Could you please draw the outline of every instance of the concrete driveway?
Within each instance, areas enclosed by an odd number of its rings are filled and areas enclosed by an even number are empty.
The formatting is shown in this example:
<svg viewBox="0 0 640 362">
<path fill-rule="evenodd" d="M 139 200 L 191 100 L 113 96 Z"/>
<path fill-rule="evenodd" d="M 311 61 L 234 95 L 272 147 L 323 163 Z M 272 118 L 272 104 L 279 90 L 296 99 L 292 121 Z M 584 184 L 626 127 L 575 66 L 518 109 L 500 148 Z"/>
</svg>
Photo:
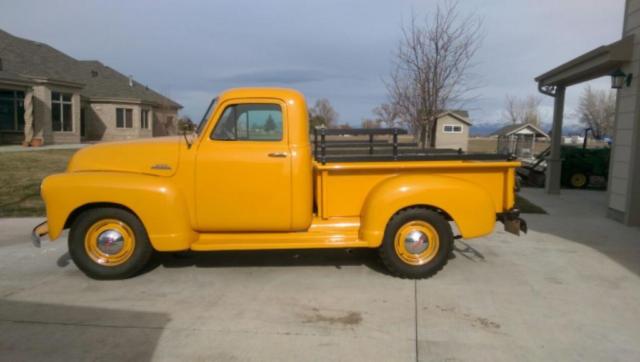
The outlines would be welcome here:
<svg viewBox="0 0 640 362">
<path fill-rule="evenodd" d="M 0 354 L 4 360 L 231 360 L 365 360 L 369 361 L 458 360 L 490 361 L 503 360 L 638 360 L 640 348 L 640 229 L 628 228 L 605 218 L 605 193 L 585 191 L 563 191 L 562 197 L 548 197 L 539 190 L 524 190 L 526 197 L 546 208 L 550 215 L 527 215 L 531 230 L 528 235 L 519 238 L 498 230 L 492 237 L 456 242 L 455 256 L 441 273 L 428 280 L 410 281 L 386 276 L 372 251 L 237 252 L 157 257 L 155 266 L 139 277 L 124 281 L 100 282 L 87 279 L 69 260 L 64 239 L 37 249 L 30 244 L 28 233 L 38 219 L 0 219 Z"/>
</svg>

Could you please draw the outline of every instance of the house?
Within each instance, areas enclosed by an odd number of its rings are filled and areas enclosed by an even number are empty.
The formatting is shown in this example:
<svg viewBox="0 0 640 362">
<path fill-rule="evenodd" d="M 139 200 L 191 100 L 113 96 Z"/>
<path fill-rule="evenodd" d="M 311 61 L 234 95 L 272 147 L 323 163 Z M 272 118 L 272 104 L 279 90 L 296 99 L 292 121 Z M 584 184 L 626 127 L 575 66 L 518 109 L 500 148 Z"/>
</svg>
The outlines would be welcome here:
<svg viewBox="0 0 640 362">
<path fill-rule="evenodd" d="M 97 61 L 85 61 L 77 60 L 45 44 L 20 38 L 0 30 L 0 144 L 43 144 L 79 143 L 86 141 L 118 140 L 167 135 L 175 131 L 177 113 L 181 105 L 109 67 Z"/>
<path fill-rule="evenodd" d="M 522 124 L 515 124 L 506 126 L 494 132 L 491 136 L 497 136 L 498 140 L 497 145 L 497 152 L 503 154 L 509 154 L 514 155 L 519 158 L 531 158 L 534 156 L 535 144 L 537 140 L 542 139 L 549 140 L 550 136 L 537 126 L 530 123 L 524 123 Z"/>
<path fill-rule="evenodd" d="M 545 187 L 549 194 L 560 194 L 562 162 L 561 152 L 565 97 L 567 88 L 600 77 L 611 77 L 611 87 L 617 90 L 614 124 L 612 134 L 611 153 L 607 191 L 607 216 L 630 226 L 640 226 L 640 121 L 640 83 L 639 79 L 640 67 L 640 0 L 626 0 L 623 15 L 620 24 L 622 35 L 620 39 L 608 44 L 599 46 L 575 57 L 536 77 L 537 89 L 543 94 L 552 98 L 554 105 L 550 154 L 547 159 L 548 169 Z M 573 39 L 569 41 L 585 41 Z"/>
<path fill-rule="evenodd" d="M 459 110 L 444 111 L 438 116 L 436 121 L 435 144 L 435 148 L 460 149 L 467 152 L 469 135 L 469 129 L 472 125 L 467 111 Z"/>
</svg>

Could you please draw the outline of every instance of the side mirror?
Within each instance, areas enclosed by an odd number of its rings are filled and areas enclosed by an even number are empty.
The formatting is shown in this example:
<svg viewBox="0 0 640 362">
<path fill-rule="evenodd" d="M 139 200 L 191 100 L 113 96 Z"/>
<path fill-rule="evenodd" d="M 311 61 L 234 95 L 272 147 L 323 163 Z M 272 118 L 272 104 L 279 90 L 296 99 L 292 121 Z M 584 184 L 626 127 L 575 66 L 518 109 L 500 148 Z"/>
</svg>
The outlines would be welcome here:
<svg viewBox="0 0 640 362">
<path fill-rule="evenodd" d="M 188 148 L 190 149 L 192 145 L 192 141 L 187 136 L 188 134 L 192 134 L 195 130 L 196 129 L 194 123 L 190 120 L 186 119 L 180 119 L 177 126 L 178 130 L 182 133 Z"/>
</svg>

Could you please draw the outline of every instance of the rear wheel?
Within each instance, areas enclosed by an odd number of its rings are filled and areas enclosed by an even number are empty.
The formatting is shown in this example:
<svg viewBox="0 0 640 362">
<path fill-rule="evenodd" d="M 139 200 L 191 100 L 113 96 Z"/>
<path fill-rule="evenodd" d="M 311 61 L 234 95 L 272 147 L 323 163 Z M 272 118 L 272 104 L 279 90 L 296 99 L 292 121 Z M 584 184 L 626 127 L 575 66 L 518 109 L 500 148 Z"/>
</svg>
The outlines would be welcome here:
<svg viewBox="0 0 640 362">
<path fill-rule="evenodd" d="M 131 277 L 140 271 L 148 262 L 153 250 L 148 239 L 147 233 L 139 219 L 128 211 L 116 208 L 101 208 L 89 210 L 81 214 L 71 228 L 68 241 L 70 255 L 76 265 L 87 275 L 96 279 L 121 279 Z"/>
<path fill-rule="evenodd" d="M 443 216 L 434 211 L 422 208 L 409 208 L 399 212 L 392 217 L 387 226 L 383 242 L 379 250 L 382 261 L 391 273 L 400 277 L 417 279 L 432 276 L 445 266 L 453 247 L 453 235 L 448 222 Z"/>
</svg>

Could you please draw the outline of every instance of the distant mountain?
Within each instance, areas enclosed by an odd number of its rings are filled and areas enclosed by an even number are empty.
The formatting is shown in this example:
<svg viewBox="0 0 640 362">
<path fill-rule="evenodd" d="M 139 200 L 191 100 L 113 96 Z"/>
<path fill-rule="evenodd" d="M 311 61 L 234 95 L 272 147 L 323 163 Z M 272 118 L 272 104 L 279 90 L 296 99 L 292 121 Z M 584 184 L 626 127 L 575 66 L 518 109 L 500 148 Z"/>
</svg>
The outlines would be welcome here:
<svg viewBox="0 0 640 362">
<path fill-rule="evenodd" d="M 470 128 L 470 136 L 488 136 L 497 130 L 501 128 L 506 125 L 504 122 L 489 122 L 485 123 L 477 123 L 473 124 Z"/>
<path fill-rule="evenodd" d="M 470 136 L 488 136 L 497 130 L 508 124 L 500 120 L 495 122 L 477 123 L 470 127 Z M 577 124 L 565 124 L 563 127 L 563 136 L 583 135 L 584 131 L 584 126 Z M 540 128 L 546 132 L 550 132 L 552 125 L 548 123 L 542 123 Z"/>
</svg>

